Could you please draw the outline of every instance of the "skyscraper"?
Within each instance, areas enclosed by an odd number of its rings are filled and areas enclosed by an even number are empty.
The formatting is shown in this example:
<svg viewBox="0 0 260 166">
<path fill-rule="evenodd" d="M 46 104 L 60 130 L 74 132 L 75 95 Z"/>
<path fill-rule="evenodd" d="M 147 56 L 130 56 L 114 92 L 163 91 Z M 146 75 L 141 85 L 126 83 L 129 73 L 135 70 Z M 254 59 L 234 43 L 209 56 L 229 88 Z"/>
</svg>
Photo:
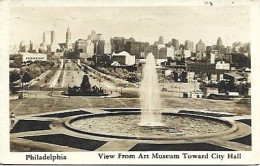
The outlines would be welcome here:
<svg viewBox="0 0 260 166">
<path fill-rule="evenodd" d="M 112 52 L 118 53 L 124 51 L 125 49 L 124 42 L 124 38 L 122 37 L 115 37 L 110 40 L 112 45 Z"/>
<path fill-rule="evenodd" d="M 51 39 L 50 48 L 50 52 L 56 52 L 59 48 L 58 44 L 57 43 L 55 37 L 55 31 L 51 31 Z"/>
<path fill-rule="evenodd" d="M 164 44 L 164 39 L 162 35 L 161 37 L 160 35 L 158 44 Z"/>
<path fill-rule="evenodd" d="M 176 39 L 172 39 L 172 46 L 176 49 L 174 50 L 179 50 L 179 41 Z"/>
<path fill-rule="evenodd" d="M 198 43 L 196 45 L 196 52 L 204 52 L 205 50 L 205 43 L 203 43 L 201 39 L 200 39 Z"/>
<path fill-rule="evenodd" d="M 66 46 L 68 50 L 72 48 L 71 39 L 71 34 L 69 26 L 68 27 L 66 33 Z"/>
<path fill-rule="evenodd" d="M 46 42 L 45 37 L 45 32 L 43 32 L 43 43 L 45 43 Z"/>
<path fill-rule="evenodd" d="M 185 47 L 183 47 L 187 50 L 190 50 L 192 53 L 194 50 L 194 43 L 192 41 L 188 40 L 186 40 L 185 43 Z"/>
<path fill-rule="evenodd" d="M 217 46 L 222 46 L 223 45 L 221 37 L 218 37 L 217 42 Z"/>
<path fill-rule="evenodd" d="M 51 31 L 51 44 L 53 44 L 55 40 L 55 32 L 53 31 Z"/>
</svg>

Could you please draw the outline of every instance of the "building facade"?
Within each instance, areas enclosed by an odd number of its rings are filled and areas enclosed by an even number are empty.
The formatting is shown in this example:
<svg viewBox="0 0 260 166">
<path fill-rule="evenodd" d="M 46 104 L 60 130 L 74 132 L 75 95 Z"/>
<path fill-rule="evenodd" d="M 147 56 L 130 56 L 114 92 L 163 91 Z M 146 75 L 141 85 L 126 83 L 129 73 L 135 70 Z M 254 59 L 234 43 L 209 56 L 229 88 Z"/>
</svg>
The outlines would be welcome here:
<svg viewBox="0 0 260 166">
<path fill-rule="evenodd" d="M 124 51 L 123 51 L 119 53 L 113 53 L 112 56 L 111 60 L 114 62 L 118 62 L 121 66 L 122 65 L 130 66 L 135 64 L 135 57 L 134 55 L 130 55 L 128 52 Z"/>
<path fill-rule="evenodd" d="M 112 52 L 118 53 L 124 51 L 125 50 L 124 47 L 124 38 L 122 37 L 113 37 L 115 38 L 111 39 L 112 48 Z"/>
<path fill-rule="evenodd" d="M 203 43 L 201 39 L 200 39 L 198 43 L 196 45 L 196 52 L 205 52 L 206 48 L 205 47 L 205 43 Z"/>
<path fill-rule="evenodd" d="M 89 40 L 82 39 L 78 39 L 75 43 L 75 51 L 79 52 L 80 56 L 80 58 L 91 58 L 94 54 L 94 44 Z"/>
<path fill-rule="evenodd" d="M 47 61 L 47 54 L 37 53 L 30 53 L 26 52 L 28 53 L 22 53 L 22 61 L 24 62 L 33 61 L 31 62 L 38 61 Z"/>
<path fill-rule="evenodd" d="M 112 47 L 110 42 L 106 42 L 105 40 L 101 40 L 97 42 L 97 55 L 111 54 L 112 52 L 111 51 Z"/>
<path fill-rule="evenodd" d="M 223 62 L 225 61 L 218 61 L 216 64 L 216 69 L 219 70 L 230 70 L 230 64 L 228 63 Z"/>
<path fill-rule="evenodd" d="M 179 50 L 179 40 L 176 39 L 172 39 L 172 46 L 176 49 L 174 50 Z"/>
<path fill-rule="evenodd" d="M 188 40 L 185 41 L 184 49 L 189 50 L 192 52 L 194 52 L 194 43 L 192 41 Z"/>
<path fill-rule="evenodd" d="M 160 36 L 159 39 L 158 44 L 164 44 L 164 40 L 163 36 Z"/>
</svg>

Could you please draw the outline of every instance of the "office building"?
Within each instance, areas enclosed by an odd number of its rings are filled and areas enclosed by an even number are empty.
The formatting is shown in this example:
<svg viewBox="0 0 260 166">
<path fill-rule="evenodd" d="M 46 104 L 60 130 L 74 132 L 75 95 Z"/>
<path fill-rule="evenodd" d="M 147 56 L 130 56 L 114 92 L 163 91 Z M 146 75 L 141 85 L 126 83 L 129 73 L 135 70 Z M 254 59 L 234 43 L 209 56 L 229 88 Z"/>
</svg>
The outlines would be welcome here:
<svg viewBox="0 0 260 166">
<path fill-rule="evenodd" d="M 228 63 L 223 62 L 225 61 L 218 61 L 216 64 L 216 69 L 219 70 L 230 70 L 230 64 Z"/>
<path fill-rule="evenodd" d="M 159 39 L 158 44 L 164 44 L 164 40 L 163 36 L 160 36 Z"/>
<path fill-rule="evenodd" d="M 201 39 L 200 39 L 198 43 L 196 45 L 196 52 L 205 52 L 206 51 L 205 44 L 206 43 L 203 43 Z"/>
<path fill-rule="evenodd" d="M 194 43 L 192 41 L 188 40 L 186 40 L 185 43 L 184 49 L 189 50 L 192 52 L 194 52 Z"/>
<path fill-rule="evenodd" d="M 222 40 L 221 37 L 218 37 L 217 42 L 217 46 L 223 46 Z"/>
<path fill-rule="evenodd" d="M 123 51 L 119 53 L 112 53 L 112 58 L 110 59 L 114 62 L 118 62 L 120 65 L 131 66 L 135 64 L 135 57 L 134 55 L 130 55 L 128 52 L 124 51 Z"/>
<path fill-rule="evenodd" d="M 176 49 L 174 50 L 179 50 L 179 40 L 176 39 L 172 39 L 172 46 Z"/>
<path fill-rule="evenodd" d="M 124 45 L 125 47 L 124 42 L 124 38 L 122 37 L 113 37 L 115 38 L 111 39 L 112 48 L 112 52 L 118 53 L 124 51 L 125 50 Z"/>
<path fill-rule="evenodd" d="M 30 53 L 26 52 L 28 53 L 21 53 L 22 55 L 22 61 L 24 62 L 33 61 L 31 62 L 38 61 L 47 61 L 47 54 L 37 53 Z"/>
<path fill-rule="evenodd" d="M 97 42 L 97 55 L 110 54 L 111 54 L 111 43 L 109 42 L 104 41 L 106 40 L 101 40 Z"/>
<path fill-rule="evenodd" d="M 80 58 L 91 58 L 94 54 L 94 44 L 89 40 L 82 39 L 78 39 L 75 43 L 75 51 L 79 52 L 80 56 Z"/>
</svg>

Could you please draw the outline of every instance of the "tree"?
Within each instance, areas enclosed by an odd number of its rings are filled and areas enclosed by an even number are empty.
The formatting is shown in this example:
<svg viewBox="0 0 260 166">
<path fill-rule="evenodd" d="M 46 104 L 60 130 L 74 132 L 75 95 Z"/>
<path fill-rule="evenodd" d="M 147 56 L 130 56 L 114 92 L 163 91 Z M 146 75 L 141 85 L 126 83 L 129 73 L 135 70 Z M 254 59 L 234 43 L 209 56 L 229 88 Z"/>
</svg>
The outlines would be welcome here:
<svg viewBox="0 0 260 166">
<path fill-rule="evenodd" d="M 13 82 L 18 80 L 22 77 L 20 77 L 20 73 L 16 70 L 10 72 L 10 77 L 9 78 L 10 82 Z"/>
<path fill-rule="evenodd" d="M 174 71 L 173 72 L 173 76 L 174 82 L 177 82 L 178 80 L 178 73 Z"/>
<path fill-rule="evenodd" d="M 26 71 L 23 76 L 22 78 L 22 82 L 25 83 L 31 81 L 32 78 L 31 77 L 27 71 Z"/>
</svg>

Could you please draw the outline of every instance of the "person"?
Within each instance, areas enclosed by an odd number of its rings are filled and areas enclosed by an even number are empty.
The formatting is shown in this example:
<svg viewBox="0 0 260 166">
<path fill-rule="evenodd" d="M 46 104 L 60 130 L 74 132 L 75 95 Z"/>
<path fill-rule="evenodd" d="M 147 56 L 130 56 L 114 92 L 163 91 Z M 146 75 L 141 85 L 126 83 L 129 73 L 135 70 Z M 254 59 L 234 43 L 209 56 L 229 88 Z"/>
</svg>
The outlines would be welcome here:
<svg viewBox="0 0 260 166">
<path fill-rule="evenodd" d="M 11 122 L 11 126 L 13 126 L 15 122 L 15 115 L 12 111 L 10 116 Z"/>
</svg>

